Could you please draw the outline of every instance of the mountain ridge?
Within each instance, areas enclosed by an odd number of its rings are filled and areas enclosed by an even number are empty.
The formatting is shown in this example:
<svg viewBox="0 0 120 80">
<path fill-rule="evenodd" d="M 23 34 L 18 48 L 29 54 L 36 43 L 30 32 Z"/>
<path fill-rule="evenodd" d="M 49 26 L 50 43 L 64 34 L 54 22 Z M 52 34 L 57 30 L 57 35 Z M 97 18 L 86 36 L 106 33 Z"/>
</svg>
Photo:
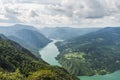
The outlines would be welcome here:
<svg viewBox="0 0 120 80">
<path fill-rule="evenodd" d="M 38 31 L 35 27 L 29 25 L 15 24 L 17 25 L 13 25 L 8 27 L 0 27 L 0 33 L 4 34 L 5 35 L 10 39 L 18 43 L 25 48 L 27 48 L 29 50 L 35 55 L 39 58 L 40 58 L 39 51 L 39 50 L 45 46 L 50 42 L 51 42 L 51 40 L 47 38 L 42 34 L 39 32 Z"/>
<path fill-rule="evenodd" d="M 58 27 L 52 28 L 46 27 L 41 29 L 40 28 L 40 32 L 49 38 L 55 39 L 66 40 L 71 39 L 78 36 L 86 34 L 90 32 L 93 32 L 99 30 L 99 28 L 78 28 L 64 27 Z"/>
</svg>

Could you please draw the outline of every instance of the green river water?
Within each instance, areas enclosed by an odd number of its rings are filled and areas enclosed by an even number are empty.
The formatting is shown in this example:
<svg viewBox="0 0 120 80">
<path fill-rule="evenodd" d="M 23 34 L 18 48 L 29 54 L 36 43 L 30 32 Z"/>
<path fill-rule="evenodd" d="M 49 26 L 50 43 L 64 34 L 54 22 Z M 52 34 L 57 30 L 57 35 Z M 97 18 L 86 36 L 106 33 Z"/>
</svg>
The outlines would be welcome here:
<svg viewBox="0 0 120 80">
<path fill-rule="evenodd" d="M 50 43 L 45 47 L 39 51 L 42 58 L 42 59 L 52 65 L 56 65 L 60 66 L 60 65 L 56 59 L 55 58 L 59 53 L 59 52 L 57 48 L 54 43 L 58 40 L 54 40 L 54 41 Z M 80 76 L 79 78 L 82 80 L 120 80 L 120 71 L 117 71 L 111 74 L 103 75 L 97 75 L 89 77 L 90 76 Z"/>
</svg>

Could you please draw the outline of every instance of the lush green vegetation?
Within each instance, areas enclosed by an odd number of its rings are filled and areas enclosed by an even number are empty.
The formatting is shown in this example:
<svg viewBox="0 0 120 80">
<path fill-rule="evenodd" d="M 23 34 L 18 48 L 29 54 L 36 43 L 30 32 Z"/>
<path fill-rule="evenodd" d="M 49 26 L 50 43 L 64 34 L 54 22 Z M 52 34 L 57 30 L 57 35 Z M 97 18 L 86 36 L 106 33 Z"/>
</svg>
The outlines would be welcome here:
<svg viewBox="0 0 120 80">
<path fill-rule="evenodd" d="M 19 69 L 15 69 L 17 70 L 14 72 L 9 73 L 11 72 L 4 72 L 0 71 L 0 80 L 25 80 L 25 79 L 21 73 L 20 73 Z"/>
<path fill-rule="evenodd" d="M 55 66 L 51 66 L 43 61 L 38 59 L 39 58 L 37 58 L 30 52 L 24 48 L 22 47 L 18 44 L 8 39 L 3 35 L 0 35 L 0 80 L 78 80 L 78 79 L 69 74 L 66 70 L 60 67 Z"/>
<path fill-rule="evenodd" d="M 58 55 L 57 59 L 63 66 L 65 68 L 71 73 L 75 75 L 94 75 L 98 74 L 102 75 L 114 72 L 115 71 L 120 69 L 120 28 L 118 27 L 114 28 L 105 28 L 95 32 L 78 37 L 77 38 L 62 42 L 59 42 L 55 44 L 58 46 L 59 50 L 61 53 L 62 54 Z"/>
</svg>

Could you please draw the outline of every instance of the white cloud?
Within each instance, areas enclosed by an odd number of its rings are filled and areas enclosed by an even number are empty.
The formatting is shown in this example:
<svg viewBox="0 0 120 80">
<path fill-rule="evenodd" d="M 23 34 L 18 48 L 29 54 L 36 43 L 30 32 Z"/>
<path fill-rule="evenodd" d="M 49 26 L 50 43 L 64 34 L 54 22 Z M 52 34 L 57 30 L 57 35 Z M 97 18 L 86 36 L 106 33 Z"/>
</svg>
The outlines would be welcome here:
<svg viewBox="0 0 120 80">
<path fill-rule="evenodd" d="M 23 23 L 37 25 L 58 25 L 58 26 L 62 25 L 66 25 L 71 26 L 76 25 L 81 27 L 96 26 L 115 26 L 120 25 L 119 20 L 120 22 L 120 1 L 118 0 L 0 0 L 0 24 L 5 23 Z"/>
</svg>

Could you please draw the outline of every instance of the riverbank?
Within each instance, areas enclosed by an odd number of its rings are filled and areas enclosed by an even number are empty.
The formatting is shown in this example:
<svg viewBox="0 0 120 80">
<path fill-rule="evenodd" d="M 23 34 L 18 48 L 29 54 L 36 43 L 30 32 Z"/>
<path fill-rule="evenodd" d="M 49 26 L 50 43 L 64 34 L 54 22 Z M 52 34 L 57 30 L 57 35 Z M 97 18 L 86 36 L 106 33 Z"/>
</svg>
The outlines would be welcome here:
<svg viewBox="0 0 120 80">
<path fill-rule="evenodd" d="M 55 58 L 55 56 L 56 58 L 59 53 L 58 49 L 55 45 L 55 43 L 59 40 L 54 40 L 46 46 L 38 52 L 40 53 L 42 59 L 48 63 L 52 65 L 54 65 L 61 66 Z"/>
<path fill-rule="evenodd" d="M 88 76 L 82 76 L 78 77 L 79 79 L 84 80 L 120 80 L 120 71 L 117 71 L 111 74 L 103 75 Z"/>
<path fill-rule="evenodd" d="M 54 40 L 46 46 L 38 52 L 40 53 L 42 59 L 48 63 L 52 65 L 54 65 L 61 66 L 55 58 L 60 52 L 59 53 L 58 49 L 55 44 L 58 40 Z M 117 71 L 111 74 L 103 75 L 87 76 L 78 76 L 78 78 L 80 78 L 82 80 L 120 80 L 120 71 Z"/>
</svg>

